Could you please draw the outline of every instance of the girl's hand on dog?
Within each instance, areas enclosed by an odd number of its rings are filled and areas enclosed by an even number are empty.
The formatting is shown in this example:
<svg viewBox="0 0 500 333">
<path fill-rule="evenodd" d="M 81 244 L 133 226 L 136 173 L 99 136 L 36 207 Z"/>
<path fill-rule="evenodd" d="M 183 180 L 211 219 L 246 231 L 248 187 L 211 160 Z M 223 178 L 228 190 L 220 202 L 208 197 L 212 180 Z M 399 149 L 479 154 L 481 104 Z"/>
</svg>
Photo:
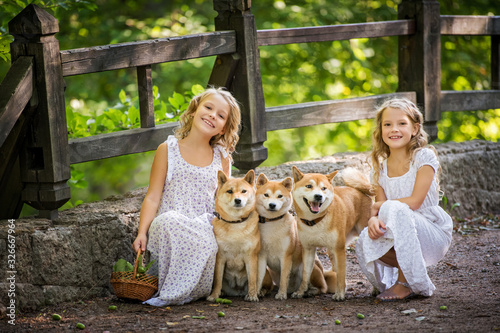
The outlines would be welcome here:
<svg viewBox="0 0 500 333">
<path fill-rule="evenodd" d="M 385 228 L 385 224 L 382 221 L 378 219 L 378 216 L 374 216 L 369 219 L 368 224 L 368 234 L 370 238 L 371 239 L 375 240 L 383 236 L 384 236 L 386 227 Z"/>
<path fill-rule="evenodd" d="M 132 247 L 136 253 L 137 253 L 140 248 L 143 252 L 145 252 L 147 243 L 147 236 L 145 235 L 139 234 L 135 240 L 132 245 Z"/>
</svg>

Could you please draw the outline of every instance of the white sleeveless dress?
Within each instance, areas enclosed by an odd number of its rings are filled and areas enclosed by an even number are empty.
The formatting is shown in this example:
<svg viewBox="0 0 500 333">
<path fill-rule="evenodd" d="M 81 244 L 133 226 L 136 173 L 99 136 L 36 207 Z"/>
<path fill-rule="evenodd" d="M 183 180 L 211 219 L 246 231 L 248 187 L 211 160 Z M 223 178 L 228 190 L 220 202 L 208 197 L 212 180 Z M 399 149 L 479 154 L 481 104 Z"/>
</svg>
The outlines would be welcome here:
<svg viewBox="0 0 500 333">
<path fill-rule="evenodd" d="M 379 211 L 379 219 L 387 225 L 385 235 L 376 240 L 369 239 L 367 227 L 362 231 L 356 243 L 356 255 L 362 270 L 372 285 L 382 292 L 394 285 L 398 276 L 398 270 L 385 264 L 378 259 L 394 246 L 398 262 L 413 292 L 425 296 L 431 296 L 435 288 L 427 273 L 426 267 L 435 264 L 443 258 L 451 244 L 453 224 L 451 217 L 438 205 L 439 201 L 435 176 L 427 195 L 421 207 L 416 211 L 411 210 L 409 206 L 393 199 L 398 199 L 411 196 L 418 169 L 425 165 L 429 165 L 437 172 L 439 163 L 433 151 L 427 147 L 417 152 L 408 172 L 401 177 L 388 177 L 386 161 L 383 162 L 380 174 L 379 184 L 383 189 L 388 200 L 383 203 Z"/>
<path fill-rule="evenodd" d="M 186 162 L 182 157 L 179 150 L 178 141 L 174 136 L 169 136 L 167 140 L 168 152 L 168 169 L 159 210 L 149 229 L 147 248 L 151 253 L 151 260 L 156 260 L 148 273 L 159 276 L 159 288 L 157 293 L 144 303 L 156 306 L 183 304 L 209 295 L 212 288 L 215 260 L 218 248 L 213 231 L 212 224 L 214 205 L 214 197 L 217 186 L 217 172 L 222 169 L 221 156 L 227 157 L 226 152 L 219 146 L 214 147 L 213 161 L 209 166 L 203 167 L 194 166 Z"/>
</svg>

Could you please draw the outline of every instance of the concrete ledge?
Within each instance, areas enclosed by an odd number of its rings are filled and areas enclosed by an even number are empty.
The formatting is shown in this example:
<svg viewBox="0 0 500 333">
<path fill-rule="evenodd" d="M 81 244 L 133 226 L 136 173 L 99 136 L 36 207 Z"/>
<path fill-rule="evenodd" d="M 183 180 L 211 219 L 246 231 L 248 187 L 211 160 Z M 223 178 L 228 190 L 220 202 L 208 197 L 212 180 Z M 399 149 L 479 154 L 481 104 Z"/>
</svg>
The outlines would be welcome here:
<svg viewBox="0 0 500 333">
<path fill-rule="evenodd" d="M 114 262 L 121 257 L 133 263 L 135 256 L 130 246 L 136 237 L 140 209 L 146 190 L 142 188 L 118 197 L 111 197 L 103 201 L 83 205 L 61 212 L 56 221 L 34 218 L 15 219 L 14 233 L 10 234 L 15 237 L 15 268 L 8 267 L 8 247 L 11 243 L 8 238 L 10 226 L 7 220 L 0 221 L 0 303 L 6 305 L 10 304 L 10 292 L 14 286 L 16 309 L 21 310 L 37 309 L 45 305 L 78 300 L 89 297 L 109 295 L 112 291 L 109 281 Z M 450 204 L 458 202 L 462 205 L 451 213 L 463 217 L 477 213 L 500 213 L 500 143 L 481 141 L 472 141 L 461 143 L 449 143 L 436 146 L 439 153 L 443 171 L 441 179 L 441 186 Z M 265 173 L 270 179 L 281 179 L 291 175 L 292 165 L 296 165 L 304 172 L 326 173 L 349 166 L 357 167 L 368 174 L 367 153 L 341 153 L 315 160 L 285 163 L 281 166 L 257 168 L 256 173 Z M 15 279 L 7 279 L 13 275 Z"/>
</svg>

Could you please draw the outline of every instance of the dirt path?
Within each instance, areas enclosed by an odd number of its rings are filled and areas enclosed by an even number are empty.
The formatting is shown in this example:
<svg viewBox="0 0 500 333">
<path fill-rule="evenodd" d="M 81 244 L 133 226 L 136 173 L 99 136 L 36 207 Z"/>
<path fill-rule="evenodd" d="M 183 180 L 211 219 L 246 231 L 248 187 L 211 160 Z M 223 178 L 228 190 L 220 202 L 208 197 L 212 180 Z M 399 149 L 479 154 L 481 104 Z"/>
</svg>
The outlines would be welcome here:
<svg viewBox="0 0 500 333">
<path fill-rule="evenodd" d="M 80 322 L 86 325 L 85 332 L 160 332 L 164 331 L 181 332 L 305 332 L 358 331 L 385 332 L 389 331 L 406 332 L 424 331 L 429 332 L 483 332 L 500 331 L 500 228 L 485 228 L 463 235 L 465 228 L 454 233 L 452 246 L 445 259 L 428 271 L 437 289 L 434 296 L 390 303 L 377 303 L 370 295 L 371 287 L 359 269 L 352 249 L 348 250 L 348 283 L 345 303 L 331 301 L 331 295 L 323 295 L 312 298 L 278 301 L 269 296 L 256 303 L 250 303 L 238 298 L 232 298 L 232 305 L 216 305 L 203 300 L 186 305 L 158 308 L 135 303 L 127 303 L 113 297 L 89 300 L 47 307 L 37 312 L 17 314 L 15 327 L 8 325 L 4 317 L 0 322 L 0 332 L 68 332 L 79 331 L 75 325 Z M 62 315 L 62 321 L 52 321 L 53 312 Z M 108 310 L 109 305 L 117 305 L 117 311 Z M 223 311 L 226 317 L 218 317 L 218 311 Z M 357 313 L 364 314 L 364 319 L 358 319 Z M 193 316 L 203 316 L 205 319 L 194 319 Z M 440 306 L 446 306 L 448 310 L 441 310 Z M 335 324 L 335 320 L 340 320 L 340 324 Z M 407 309 L 410 313 L 404 314 Z"/>
</svg>

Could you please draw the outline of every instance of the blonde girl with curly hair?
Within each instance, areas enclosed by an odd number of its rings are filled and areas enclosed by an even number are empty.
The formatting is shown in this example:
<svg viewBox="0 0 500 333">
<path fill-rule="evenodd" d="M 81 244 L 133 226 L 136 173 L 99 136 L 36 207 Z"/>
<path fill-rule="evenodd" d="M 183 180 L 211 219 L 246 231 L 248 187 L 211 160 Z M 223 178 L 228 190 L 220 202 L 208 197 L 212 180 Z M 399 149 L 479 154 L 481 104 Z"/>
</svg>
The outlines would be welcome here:
<svg viewBox="0 0 500 333">
<path fill-rule="evenodd" d="M 232 154 L 239 139 L 238 133 L 241 117 L 239 104 L 231 93 L 221 88 L 209 88 L 192 99 L 186 111 L 181 115 L 179 125 L 173 136 L 169 136 L 165 142 L 160 144 L 155 154 L 150 176 L 149 187 L 141 208 L 138 234 L 132 246 L 135 251 L 150 251 L 152 260 L 156 260 L 148 273 L 158 276 L 159 281 L 158 292 L 144 303 L 156 306 L 183 304 L 209 295 L 211 291 L 216 254 L 218 249 L 212 227 L 214 197 L 217 184 L 217 172 L 222 169 L 229 177 L 231 173 Z"/>
<path fill-rule="evenodd" d="M 427 273 L 427 267 L 435 264 L 445 256 L 451 243 L 453 223 L 451 218 L 439 205 L 439 185 L 438 178 L 440 167 L 436 150 L 428 144 L 427 135 L 423 128 L 423 117 L 417 106 L 407 99 L 391 99 L 381 106 L 376 115 L 376 127 L 373 133 L 373 149 L 371 154 L 372 170 L 372 181 L 375 188 L 376 197 L 368 225 L 359 236 L 356 247 L 357 257 L 362 270 L 376 290 L 382 292 L 376 297 L 382 301 L 391 301 L 405 299 L 416 295 L 431 296 L 435 288 Z"/>
</svg>

